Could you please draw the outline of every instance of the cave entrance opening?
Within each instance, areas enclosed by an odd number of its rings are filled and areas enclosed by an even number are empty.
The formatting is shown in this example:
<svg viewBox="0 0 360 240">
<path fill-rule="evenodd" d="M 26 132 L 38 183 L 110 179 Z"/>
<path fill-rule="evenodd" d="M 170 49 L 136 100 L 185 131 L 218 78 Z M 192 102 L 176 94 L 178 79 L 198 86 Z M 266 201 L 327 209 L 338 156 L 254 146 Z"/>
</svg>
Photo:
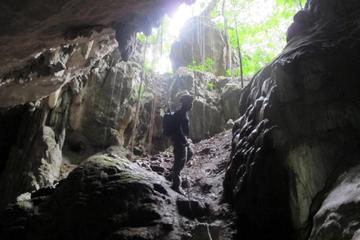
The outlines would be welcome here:
<svg viewBox="0 0 360 240">
<path fill-rule="evenodd" d="M 184 4 L 171 14 L 163 18 L 159 27 L 153 29 L 151 35 L 147 36 L 148 41 L 147 46 L 148 52 L 145 62 L 145 71 L 161 74 L 174 72 L 181 66 L 196 70 L 211 72 L 219 76 L 224 76 L 238 78 L 243 74 L 245 78 L 249 78 L 265 65 L 269 63 L 279 54 L 286 44 L 286 32 L 293 20 L 293 16 L 304 7 L 306 0 L 197 0 L 193 5 Z M 145 34 L 138 33 L 137 38 L 139 44 L 144 48 Z"/>
<path fill-rule="evenodd" d="M 176 93 L 182 90 L 187 90 L 207 102 L 212 102 L 224 93 L 224 86 L 236 83 L 240 89 L 244 88 L 256 72 L 269 63 L 280 53 L 286 44 L 286 31 L 293 21 L 294 14 L 303 8 L 306 0 L 197 0 L 193 5 L 182 4 L 176 11 L 164 17 L 158 27 L 153 29 L 150 35 L 145 36 L 142 32 L 137 34 L 137 49 L 140 63 L 142 67 L 141 82 L 137 96 L 137 105 L 138 107 L 148 89 L 155 96 L 150 105 L 149 126 L 145 139 L 148 151 L 151 151 L 153 143 L 153 132 L 156 115 L 162 116 L 167 109 L 177 110 Z M 212 116 L 211 112 L 212 106 L 197 102 L 196 118 L 200 127 L 196 129 L 201 134 L 192 134 L 197 142 L 218 132 L 220 127 L 207 123 Z M 201 72 L 201 77 L 195 76 L 192 83 L 183 83 L 173 89 L 176 73 L 183 67 L 192 72 Z M 138 131 L 137 126 L 138 118 L 143 113 L 137 113 L 132 129 L 130 145 L 133 150 L 135 142 L 135 137 Z M 221 118 L 218 125 L 224 125 L 229 120 L 237 118 L 236 113 L 232 112 Z M 210 77 L 204 75 L 211 73 Z"/>
</svg>

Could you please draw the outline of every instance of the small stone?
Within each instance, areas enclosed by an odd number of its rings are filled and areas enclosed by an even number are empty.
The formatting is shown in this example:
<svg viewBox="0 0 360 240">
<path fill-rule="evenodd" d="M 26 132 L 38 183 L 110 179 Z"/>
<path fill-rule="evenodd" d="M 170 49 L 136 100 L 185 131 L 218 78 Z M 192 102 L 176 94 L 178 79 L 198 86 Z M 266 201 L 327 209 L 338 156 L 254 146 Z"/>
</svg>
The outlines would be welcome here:
<svg viewBox="0 0 360 240">
<path fill-rule="evenodd" d="M 156 165 L 150 165 L 151 170 L 160 174 L 164 173 L 165 169 L 163 167 Z"/>
<path fill-rule="evenodd" d="M 143 149 L 137 146 L 135 146 L 133 150 L 134 155 L 140 156 L 144 153 Z"/>
<path fill-rule="evenodd" d="M 209 154 L 211 152 L 211 148 L 207 147 L 203 149 L 199 152 L 199 154 L 204 155 Z"/>
</svg>

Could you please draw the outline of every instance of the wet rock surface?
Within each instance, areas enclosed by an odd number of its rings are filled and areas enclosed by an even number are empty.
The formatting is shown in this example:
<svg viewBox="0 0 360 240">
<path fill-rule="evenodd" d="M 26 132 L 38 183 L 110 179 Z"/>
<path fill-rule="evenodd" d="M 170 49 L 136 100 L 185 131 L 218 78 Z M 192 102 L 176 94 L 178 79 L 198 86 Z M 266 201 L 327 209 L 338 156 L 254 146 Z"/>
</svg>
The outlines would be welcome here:
<svg viewBox="0 0 360 240">
<path fill-rule="evenodd" d="M 220 239 L 224 240 L 233 239 L 234 233 L 232 226 L 232 215 L 226 204 L 219 205 L 221 189 L 221 180 L 224 175 L 224 168 L 229 152 L 229 142 L 230 133 L 228 132 L 194 146 L 196 153 L 208 144 L 218 143 L 218 151 L 212 151 L 211 155 L 200 155 L 196 154 L 192 164 L 185 169 L 184 178 L 189 184 L 187 196 L 179 195 L 170 188 L 170 182 L 156 172 L 145 170 L 152 165 L 162 166 L 169 172 L 172 160 L 169 153 L 164 153 L 148 159 L 139 160 L 135 163 L 129 162 L 126 158 L 127 152 L 120 148 L 113 147 L 104 152 L 94 155 L 82 163 L 54 188 L 44 188 L 29 194 L 21 195 L 16 203 L 10 205 L 0 213 L 0 239 L 12 239 L 16 238 L 27 239 L 77 239 L 81 238 L 96 239 L 201 239 L 211 233 L 213 239 Z M 211 185 L 210 191 L 203 191 L 205 185 Z"/>
</svg>

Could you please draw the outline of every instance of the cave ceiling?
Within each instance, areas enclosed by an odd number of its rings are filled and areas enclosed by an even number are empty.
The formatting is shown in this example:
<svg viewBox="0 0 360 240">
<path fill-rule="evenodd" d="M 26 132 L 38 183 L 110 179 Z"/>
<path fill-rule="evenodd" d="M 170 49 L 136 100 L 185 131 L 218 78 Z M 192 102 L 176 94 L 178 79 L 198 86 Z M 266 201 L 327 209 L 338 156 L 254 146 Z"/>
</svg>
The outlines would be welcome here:
<svg viewBox="0 0 360 240">
<path fill-rule="evenodd" d="M 58 46 L 62 44 L 70 43 L 75 40 L 80 41 L 81 37 L 90 38 L 96 35 L 105 33 L 111 29 L 127 26 L 128 31 L 138 31 L 149 32 L 149 29 L 159 23 L 160 18 L 167 12 L 171 12 L 180 4 L 184 2 L 190 4 L 194 0 L 101 0 L 1 0 L 0 5 L 0 76 L 9 71 L 20 66 L 35 54 L 45 49 Z"/>
</svg>

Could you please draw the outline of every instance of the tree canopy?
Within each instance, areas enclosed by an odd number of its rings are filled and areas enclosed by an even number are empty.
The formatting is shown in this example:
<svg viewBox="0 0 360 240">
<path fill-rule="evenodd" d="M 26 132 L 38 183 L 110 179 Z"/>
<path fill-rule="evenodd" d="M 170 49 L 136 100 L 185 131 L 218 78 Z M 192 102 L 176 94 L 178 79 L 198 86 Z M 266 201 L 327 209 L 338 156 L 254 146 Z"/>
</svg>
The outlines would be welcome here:
<svg viewBox="0 0 360 240">
<path fill-rule="evenodd" d="M 254 74 L 262 67 L 267 64 L 279 54 L 286 44 L 286 31 L 291 23 L 296 12 L 305 4 L 306 0 L 227 0 L 225 8 L 223 9 L 223 0 L 218 0 L 214 6 L 214 0 L 197 0 L 197 5 L 192 7 L 192 16 L 200 15 L 209 5 L 213 4 L 211 7 L 210 17 L 220 29 L 224 31 L 224 20 L 222 16 L 222 11 L 225 10 L 226 24 L 226 28 L 228 32 L 229 40 L 232 49 L 236 50 L 240 44 L 243 63 L 243 70 L 244 76 L 250 77 Z M 165 17 L 160 28 L 154 30 L 152 34 L 148 39 L 150 45 L 153 50 L 149 56 L 148 62 L 152 62 L 152 67 L 156 69 L 157 61 L 168 57 L 172 43 L 178 37 L 173 34 L 170 17 Z M 238 76 L 240 72 L 239 68 L 233 68 L 226 74 L 234 76 Z M 143 42 L 144 38 L 140 33 L 138 39 Z M 159 64 L 164 68 L 164 63 Z M 236 34 L 238 32 L 238 40 Z"/>
</svg>

